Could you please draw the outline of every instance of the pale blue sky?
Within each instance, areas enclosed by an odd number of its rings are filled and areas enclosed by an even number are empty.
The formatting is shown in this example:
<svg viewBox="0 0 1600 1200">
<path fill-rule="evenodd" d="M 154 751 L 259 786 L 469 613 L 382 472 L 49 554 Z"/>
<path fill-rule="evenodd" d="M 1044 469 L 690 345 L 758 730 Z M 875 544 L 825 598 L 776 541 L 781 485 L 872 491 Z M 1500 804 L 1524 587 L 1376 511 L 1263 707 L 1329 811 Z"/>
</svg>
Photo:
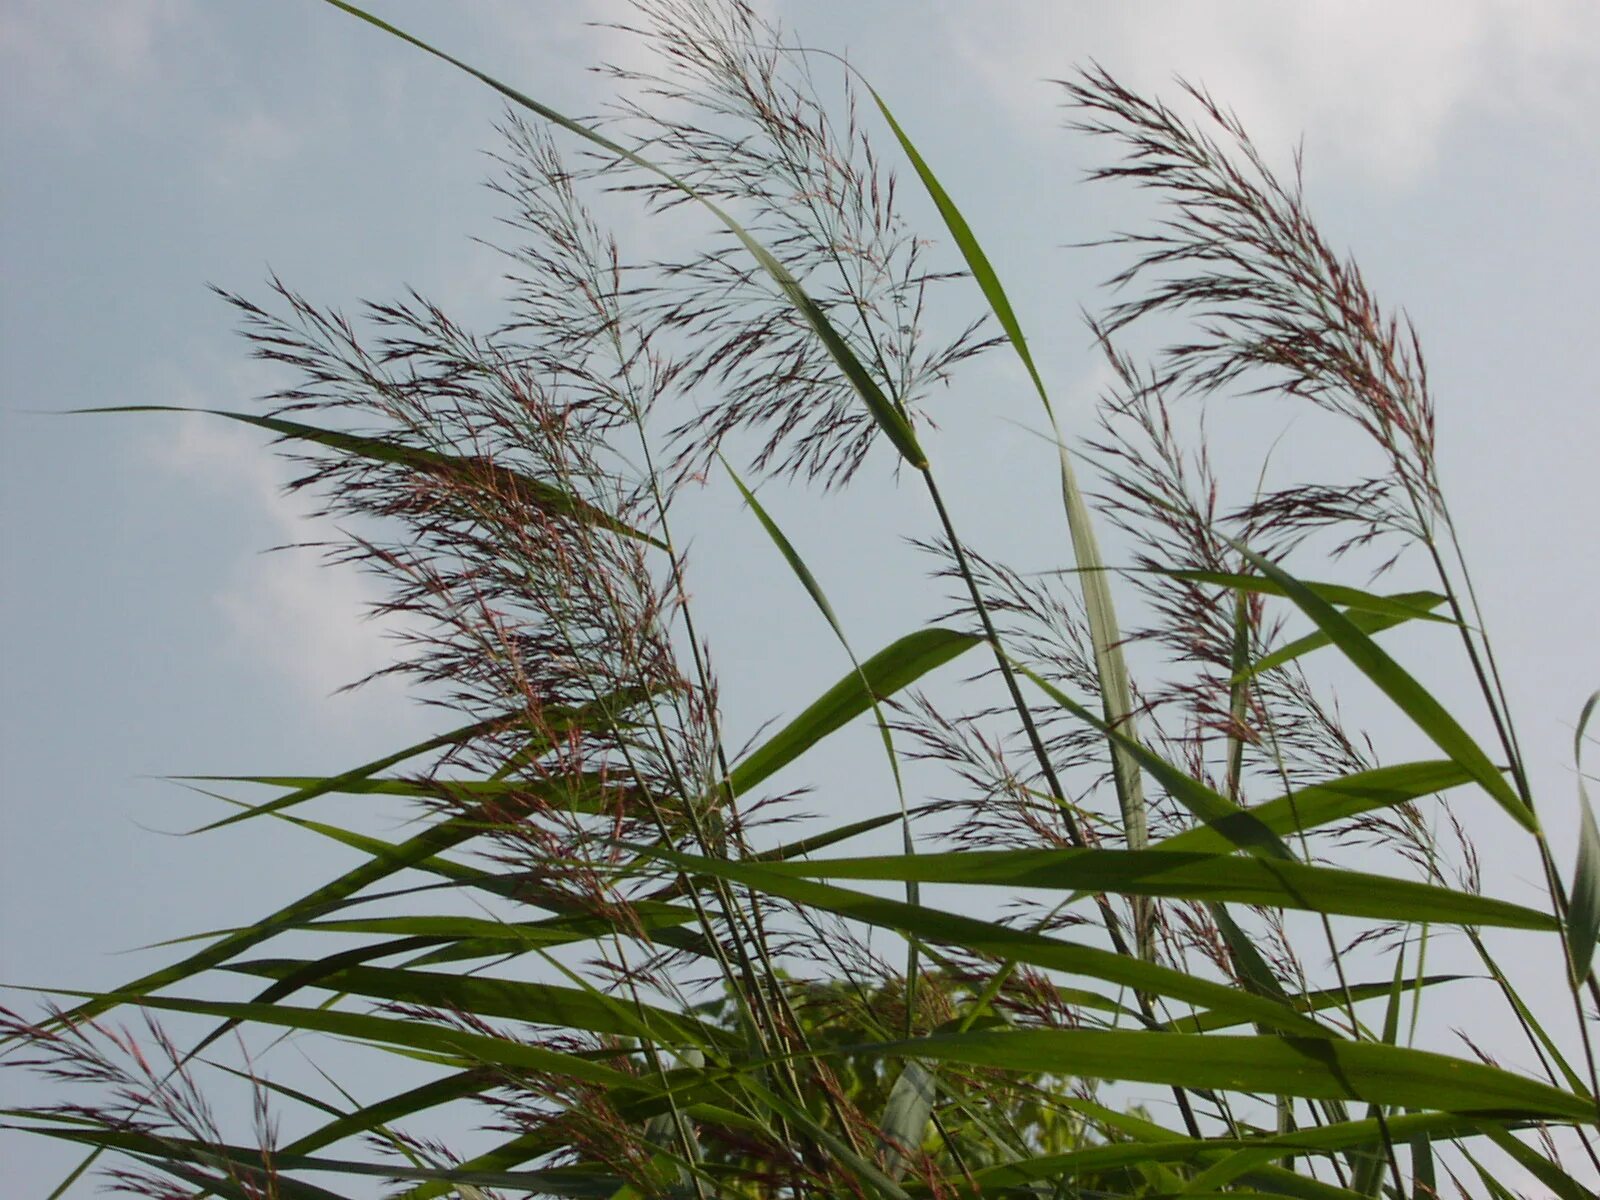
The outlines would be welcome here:
<svg viewBox="0 0 1600 1200">
<path fill-rule="evenodd" d="M 314 0 L 0 0 L 3 226 L 0 230 L 0 680 L 0 982 L 109 987 L 153 961 L 114 953 L 173 934 L 247 920 L 340 867 L 322 847 L 256 829 L 189 842 L 157 835 L 212 819 L 213 806 L 148 777 L 176 772 L 339 769 L 424 735 L 437 724 L 391 687 L 331 698 L 332 690 L 384 660 L 379 631 L 355 623 L 366 585 L 260 549 L 305 535 L 276 465 L 251 436 L 196 419 L 40 415 L 87 405 L 168 403 L 244 408 L 272 379 L 249 362 L 208 282 L 259 297 L 268 268 L 316 300 L 347 305 L 413 285 L 471 324 L 495 319 L 498 264 L 468 237 L 491 234 L 497 207 L 484 187 L 499 100 L 480 86 Z M 1593 215 L 1600 186 L 1600 6 L 1581 0 L 1420 3 L 827 3 L 771 5 L 808 43 L 850 51 L 945 178 L 1005 277 L 1059 395 L 1086 401 L 1096 373 L 1076 314 L 1113 261 L 1062 247 L 1104 235 L 1127 217 L 1126 197 L 1076 183 L 1097 152 L 1065 132 L 1048 78 L 1092 56 L 1136 85 L 1164 87 L 1174 72 L 1202 81 L 1232 106 L 1278 160 L 1304 135 L 1310 199 L 1336 243 L 1352 246 L 1378 293 L 1415 316 L 1431 361 L 1445 471 L 1553 829 L 1569 830 L 1571 719 L 1600 678 L 1594 473 L 1600 450 L 1593 367 L 1600 251 Z M 696 577 L 741 732 L 800 705 L 844 668 L 824 629 L 725 491 L 705 496 Z M 620 35 L 583 24 L 626 12 L 619 3 L 373 1 L 374 10 L 570 112 L 591 109 L 601 96 L 585 65 L 634 50 Z M 997 362 L 933 406 L 946 431 L 930 443 L 960 507 L 1028 566 L 1052 566 L 1032 517 L 1049 482 L 1048 448 L 1004 420 L 1035 421 L 1013 374 Z M 883 602 L 924 567 L 894 542 L 896 532 L 927 529 L 919 497 L 893 495 L 878 470 L 860 492 L 821 503 L 774 491 L 772 507 L 819 568 L 859 649 L 876 647 L 934 611 L 932 599 L 905 613 Z M 7 1172 L 32 1195 L 66 1157 L 7 1138 Z M 1500 893 L 1531 899 L 1531 868 L 1512 864 Z M 813 807 L 876 804 L 822 788 Z M 0 1082 L 9 1103 L 23 1080 L 7 1071 Z"/>
</svg>

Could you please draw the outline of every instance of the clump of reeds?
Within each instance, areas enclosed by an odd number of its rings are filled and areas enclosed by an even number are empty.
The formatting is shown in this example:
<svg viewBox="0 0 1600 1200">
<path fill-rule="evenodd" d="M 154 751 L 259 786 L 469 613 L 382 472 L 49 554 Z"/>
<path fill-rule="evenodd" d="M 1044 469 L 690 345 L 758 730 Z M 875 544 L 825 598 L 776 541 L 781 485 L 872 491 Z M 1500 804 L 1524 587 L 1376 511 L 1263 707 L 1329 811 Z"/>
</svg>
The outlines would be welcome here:
<svg viewBox="0 0 1600 1200">
<path fill-rule="evenodd" d="M 124 988 L 4 1032 L 53 1078 L 99 1091 L 98 1103 L 30 1109 L 28 1128 L 136 1160 L 115 1183 L 155 1195 L 332 1196 L 316 1179 L 388 1177 L 415 1200 L 444 1193 L 704 1197 L 1269 1194 L 1429 1196 L 1444 1182 L 1492 1196 L 1508 1163 L 1566 1197 L 1594 1165 L 1593 972 L 1600 834 L 1587 843 L 1569 890 L 1545 837 L 1445 505 L 1419 338 L 1317 230 L 1298 178 L 1280 180 L 1234 118 L 1201 88 L 1184 87 L 1193 116 L 1130 91 L 1098 66 L 1063 81 L 1075 128 L 1119 148 L 1093 177 L 1155 191 L 1167 219 L 1112 240 L 1134 254 L 1090 331 L 1109 378 L 1093 428 L 1059 433 L 1059 493 L 1033 515 L 1073 557 L 1008 565 L 947 505 L 923 445 L 929 396 L 984 350 L 1010 347 L 1055 423 L 1048 387 L 978 238 L 879 94 L 739 1 L 638 0 L 634 32 L 658 53 L 658 69 L 609 70 L 632 98 L 586 125 L 481 74 L 513 104 L 501 127 L 510 293 L 501 326 L 474 334 L 415 293 L 346 318 L 273 281 L 270 303 L 227 294 L 254 349 L 291 380 L 242 420 L 273 432 L 334 530 L 329 563 L 374 572 L 402 639 L 394 670 L 467 725 L 338 776 L 241 778 L 277 792 L 229 821 L 277 815 L 358 849 L 365 861 L 292 905 Z M 731 743 L 695 589 L 679 497 L 725 475 L 841 644 L 839 683 L 742 746 Z M 861 656 L 809 565 L 732 466 L 843 489 L 875 448 L 928 497 L 928 526 L 915 535 L 945 596 L 939 621 Z M 198 1057 L 150 1024 L 163 1066 L 95 1019 L 119 1005 L 341 1036 L 440 1068 L 421 1088 L 324 1099 L 247 1071 L 257 1135 L 249 1145 L 225 1138 L 191 1070 Z M 1251 394 L 1314 407 L 1365 435 L 1381 470 L 1289 484 L 1223 478 L 1206 440 L 1210 419 Z M 1440 795 L 1461 787 L 1489 796 L 1541 852 L 1551 901 L 1542 911 L 1494 899 L 1470 837 Z M 1456 932 L 1543 1071 L 1538 1079 L 1497 1063 L 1476 1025 L 1447 1045 L 1434 998 L 1469 981 L 1431 966 L 1427 950 Z M 1433 623 L 1460 640 L 1496 738 L 1493 756 L 1373 637 Z M 838 825 L 800 814 L 790 768 L 852 719 L 875 722 L 890 770 L 867 773 Z M 1380 738 L 1348 723 L 1315 668 L 1335 656 L 1364 674 L 1439 756 L 1392 763 Z M 328 793 L 409 796 L 424 824 L 396 843 L 289 814 Z M 1559 945 L 1571 1015 L 1515 991 L 1483 931 L 1505 928 Z M 699 243 L 679 255 L 633 255 L 597 213 L 629 200 Z M 493 1146 L 469 1154 L 425 1126 L 469 1103 Z M 913 230 L 891 157 L 903 156 L 944 229 Z M 1406 555 L 1433 573 L 1428 589 L 1381 596 L 1368 589 Z M 195 999 L 169 990 L 201 977 L 251 980 L 249 998 Z M 833 846 L 896 829 L 902 852 L 841 859 Z M 293 1142 L 277 1135 L 267 1100 L 318 1114 Z M 1374 572 L 1360 587 L 1301 579 L 1358 560 Z M 1138 325 L 1167 344 L 1147 361 L 1124 349 Z M 537 120 L 585 140 L 575 157 Z"/>
</svg>

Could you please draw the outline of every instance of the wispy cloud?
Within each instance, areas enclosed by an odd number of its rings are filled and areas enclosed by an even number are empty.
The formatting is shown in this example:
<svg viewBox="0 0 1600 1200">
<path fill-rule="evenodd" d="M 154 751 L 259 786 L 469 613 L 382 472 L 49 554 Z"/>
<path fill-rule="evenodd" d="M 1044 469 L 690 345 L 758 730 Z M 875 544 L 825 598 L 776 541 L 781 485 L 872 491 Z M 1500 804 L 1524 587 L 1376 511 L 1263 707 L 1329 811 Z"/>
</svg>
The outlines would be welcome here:
<svg viewBox="0 0 1600 1200">
<path fill-rule="evenodd" d="M 0 9 L 0 72 L 7 80 L 5 89 L 9 120 L 46 121 L 56 126 L 73 126 L 112 109 L 131 87 L 145 85 L 159 73 L 162 40 L 193 17 L 191 0 L 31 0 L 8 0 Z"/>
<path fill-rule="evenodd" d="M 1287 146 L 1308 130 L 1317 159 L 1387 184 L 1408 184 L 1429 170 L 1452 123 L 1497 110 L 1536 111 L 1557 122 L 1588 121 L 1600 96 L 1600 7 L 1585 0 L 1551 0 L 1534 6 L 1514 0 L 1456 0 L 1447 7 L 1387 0 L 1307 0 L 1287 5 L 1265 0 L 1224 4 L 1164 2 L 1134 5 L 1066 6 L 1046 0 L 1023 0 L 1007 6 L 1001 22 L 991 6 L 946 5 L 941 13 L 948 42 L 969 61 L 999 101 L 1025 124 L 1042 131 L 1051 128 L 1053 95 L 1043 80 L 1064 75 L 1073 64 L 1094 57 L 1138 88 L 1161 87 L 1175 73 L 1205 85 L 1234 108 L 1265 147 Z"/>
<path fill-rule="evenodd" d="M 305 703 L 321 704 L 336 690 L 393 661 L 395 624 L 366 619 L 367 608 L 377 596 L 367 580 L 350 570 L 324 567 L 316 550 L 291 548 L 264 554 L 265 545 L 241 545 L 212 597 L 232 633 L 231 651 L 292 686 Z M 285 467 L 263 444 L 264 435 L 204 414 L 184 414 L 159 438 L 145 442 L 152 459 L 193 486 L 237 505 L 263 524 L 272 543 L 286 546 L 331 535 L 307 520 L 308 500 L 284 495 Z M 373 685 L 385 702 L 400 700 L 404 690 L 398 682 L 381 681 Z"/>
</svg>

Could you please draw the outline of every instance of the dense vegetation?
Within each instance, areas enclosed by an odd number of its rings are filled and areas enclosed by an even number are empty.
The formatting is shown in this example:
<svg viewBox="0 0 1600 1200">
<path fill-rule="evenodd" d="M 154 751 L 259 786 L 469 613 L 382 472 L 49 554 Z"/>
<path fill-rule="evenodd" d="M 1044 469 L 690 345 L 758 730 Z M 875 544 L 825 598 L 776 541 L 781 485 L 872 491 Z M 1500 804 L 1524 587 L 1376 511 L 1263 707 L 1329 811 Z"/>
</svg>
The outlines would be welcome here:
<svg viewBox="0 0 1600 1200">
<path fill-rule="evenodd" d="M 482 74 L 509 102 L 501 161 L 513 289 L 501 328 L 474 334 L 415 293 L 348 319 L 276 283 L 270 302 L 228 295 L 255 350 L 289 379 L 261 411 L 217 413 L 271 432 L 342 531 L 332 561 L 376 573 L 409 641 L 395 669 L 454 717 L 452 731 L 336 776 L 233 779 L 271 792 L 224 821 L 281 821 L 348 846 L 360 864 L 250 927 L 211 936 L 179 962 L 70 1009 L 7 1019 L 8 1057 L 94 1091 L 88 1102 L 12 1112 L 11 1123 L 122 1157 L 114 1181 L 159 1196 L 326 1198 L 397 1180 L 405 1195 L 639 1197 L 1510 1196 L 1513 1173 L 1565 1198 L 1589 1197 L 1599 1173 L 1594 1035 L 1600 842 L 1587 806 L 1575 865 L 1549 847 L 1437 471 L 1434 403 L 1416 336 L 1323 239 L 1295 180 L 1276 176 L 1229 112 L 1198 88 L 1170 108 L 1093 67 L 1062 82 L 1078 130 L 1110 151 L 1098 180 L 1151 192 L 1165 216 L 1123 244 L 1116 304 L 1089 321 L 1109 379 L 1090 429 L 1068 428 L 975 232 L 881 97 L 830 55 L 798 50 L 740 1 L 637 0 L 639 33 L 658 53 L 659 74 L 614 70 L 636 101 L 582 124 Z M 743 506 L 841 644 L 838 683 L 804 704 L 774 688 L 770 709 L 799 712 L 742 748 L 725 737 L 712 650 L 693 595 L 737 582 L 690 575 L 679 496 L 709 483 Z M 846 490 L 859 472 L 889 470 L 927 501 L 918 545 L 947 593 L 944 617 L 867 653 L 850 639 L 814 570 L 756 497 L 761 482 Z M 1060 484 L 1036 499 L 1043 572 L 1002 563 L 939 489 L 928 400 L 989 355 L 1014 355 L 1052 435 L 1038 443 Z M 1359 430 L 1378 469 L 1289 484 L 1216 476 L 1196 413 L 1269 395 Z M 212 1067 L 226 1033 L 325 1033 L 430 1069 L 427 1081 L 384 1096 L 346 1076 L 314 1088 L 274 1081 L 268 1056 Z M 1472 841 L 1450 804 L 1470 792 L 1497 806 L 1470 834 L 1527 839 L 1543 866 L 1548 904 L 1533 909 L 1486 894 Z M 884 762 L 859 765 L 849 805 L 822 792 L 809 819 L 773 781 L 798 779 L 855 720 L 877 728 Z M 1330 699 L 1328 663 L 1381 693 L 1385 719 L 1432 746 L 1427 759 L 1392 761 Z M 409 798 L 426 819 L 399 842 L 311 818 L 309 802 L 334 794 Z M 1434 695 L 1374 638 L 1395 627 L 1464 657 L 1477 694 Z M 621 198 L 701 240 L 677 260 L 633 256 L 596 214 Z M 1539 995 L 1520 995 L 1497 958 L 1503 929 L 1553 968 Z M 1524 1040 L 1539 1077 L 1501 1067 L 1473 1041 L 1499 1029 Z M 254 1099 L 254 1131 L 226 1132 L 212 1098 L 229 1081 Z M 1470 956 L 1471 974 L 1429 972 L 1429 945 L 1449 937 Z M 843 845 L 894 831 L 899 852 L 844 857 Z M 1396 564 L 1429 575 L 1425 588 L 1372 590 Z M 162 1021 L 207 1019 L 206 1036 L 181 1045 Z M 451 1130 L 491 1129 L 491 1147 L 463 1151 Z M 355 8 L 334 5 L 478 75 Z M 238 1000 L 212 981 L 243 976 L 253 991 Z M 144 1012 L 140 1034 L 110 1020 L 122 1008 Z M 923 206 L 943 228 L 910 227 Z"/>
</svg>

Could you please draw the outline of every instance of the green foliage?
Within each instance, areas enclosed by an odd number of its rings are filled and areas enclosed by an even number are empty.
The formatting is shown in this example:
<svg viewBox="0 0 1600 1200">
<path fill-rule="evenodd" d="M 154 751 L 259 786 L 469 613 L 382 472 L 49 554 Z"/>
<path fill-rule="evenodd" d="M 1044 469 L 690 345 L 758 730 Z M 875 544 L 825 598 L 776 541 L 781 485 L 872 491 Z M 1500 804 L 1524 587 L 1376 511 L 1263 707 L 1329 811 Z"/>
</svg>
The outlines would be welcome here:
<svg viewBox="0 0 1600 1200">
<path fill-rule="evenodd" d="M 271 308 L 230 295 L 257 354 L 295 373 L 262 414 L 214 412 L 272 432 L 330 514 L 356 523 L 333 557 L 376 572 L 415 633 L 397 667 L 467 724 L 333 777 L 281 773 L 210 781 L 266 790 L 219 823 L 272 820 L 345 845 L 361 863 L 253 925 L 209 934 L 174 965 L 5 1028 L 24 1061 L 96 1089 L 90 1104 L 12 1110 L 11 1124 L 132 1161 L 121 1183 L 157 1195 L 329 1198 L 391 1180 L 408 1200 L 506 1193 L 580 1197 L 1431 1196 L 1444 1180 L 1496 1197 L 1511 1166 L 1559 1196 L 1588 1195 L 1596 1156 L 1595 957 L 1600 849 L 1586 795 L 1571 896 L 1547 839 L 1435 468 L 1433 403 L 1416 338 L 1323 241 L 1297 187 L 1274 177 L 1235 119 L 1197 88 L 1193 120 L 1090 69 L 1063 84 L 1081 132 L 1121 148 L 1097 177 L 1149 188 L 1167 207 L 1163 223 L 1126 238 L 1121 300 L 1092 322 L 1112 378 L 1092 436 L 1069 443 L 1011 301 L 971 224 L 884 97 L 865 89 L 955 255 L 932 262 L 852 104 L 860 83 L 823 97 L 811 59 L 739 1 L 638 0 L 640 33 L 661 55 L 660 75 L 614 72 L 680 114 L 669 121 L 622 102 L 602 133 L 339 0 L 331 4 L 478 78 L 509 101 L 502 190 L 519 237 L 506 325 L 476 336 L 418 297 L 366 309 L 372 336 L 279 285 Z M 836 684 L 794 705 L 772 678 L 770 708 L 799 712 L 743 749 L 729 741 L 688 574 L 677 496 L 719 461 L 774 552 L 755 569 L 793 575 L 842 646 Z M 953 594 L 876 653 L 859 659 L 822 580 L 756 496 L 760 480 L 843 485 L 881 458 L 928 499 L 922 547 Z M 964 539 L 939 484 L 927 398 L 981 353 L 1015 353 L 1053 426 L 1049 496 L 1030 514 L 1048 569 L 1023 573 Z M 1278 487 L 1212 477 L 1199 423 L 1176 418 L 1268 391 L 1366 434 L 1383 470 L 1369 478 Z M 221 1130 L 198 1071 L 236 1028 L 339 1038 L 431 1076 L 391 1094 L 328 1074 L 307 1088 L 269 1080 L 254 1059 L 222 1071 L 254 1100 L 254 1139 Z M 890 771 L 851 770 L 847 822 L 791 831 L 783 792 L 870 712 Z M 1483 829 L 1531 844 L 1548 886 L 1537 908 L 1487 894 L 1448 805 L 1462 795 L 1487 800 Z M 1393 726 L 1432 743 L 1435 760 L 1384 762 L 1309 671 L 1336 660 L 1373 683 Z M 711 218 L 701 248 L 679 263 L 628 259 L 589 205 L 610 191 L 659 220 Z M 397 843 L 304 815 L 332 794 L 403 797 L 424 826 Z M 1445 1035 L 1469 986 L 1532 1051 L 1537 1078 Z M 1439 695 L 1376 638 L 1423 629 L 1459 651 L 1477 693 Z M 1426 586 L 1390 593 L 1299 576 L 1364 556 L 1423 565 Z M 1565 968 L 1531 997 L 1514 989 L 1487 934 Z M 1429 971 L 1429 945 L 1461 935 L 1470 970 Z M 822 854 L 897 825 L 899 854 Z M 1119 347 L 1133 325 L 1167 345 L 1143 367 Z M 468 1152 L 450 1141 L 465 1109 L 496 1141 Z M 268 1114 L 282 1106 L 310 1125 L 285 1145 Z M 181 1045 L 156 1018 L 204 1021 L 205 1035 Z M 140 1036 L 106 1020 L 119 1009 L 144 1013 Z M 594 156 L 565 160 L 546 124 Z"/>
</svg>

